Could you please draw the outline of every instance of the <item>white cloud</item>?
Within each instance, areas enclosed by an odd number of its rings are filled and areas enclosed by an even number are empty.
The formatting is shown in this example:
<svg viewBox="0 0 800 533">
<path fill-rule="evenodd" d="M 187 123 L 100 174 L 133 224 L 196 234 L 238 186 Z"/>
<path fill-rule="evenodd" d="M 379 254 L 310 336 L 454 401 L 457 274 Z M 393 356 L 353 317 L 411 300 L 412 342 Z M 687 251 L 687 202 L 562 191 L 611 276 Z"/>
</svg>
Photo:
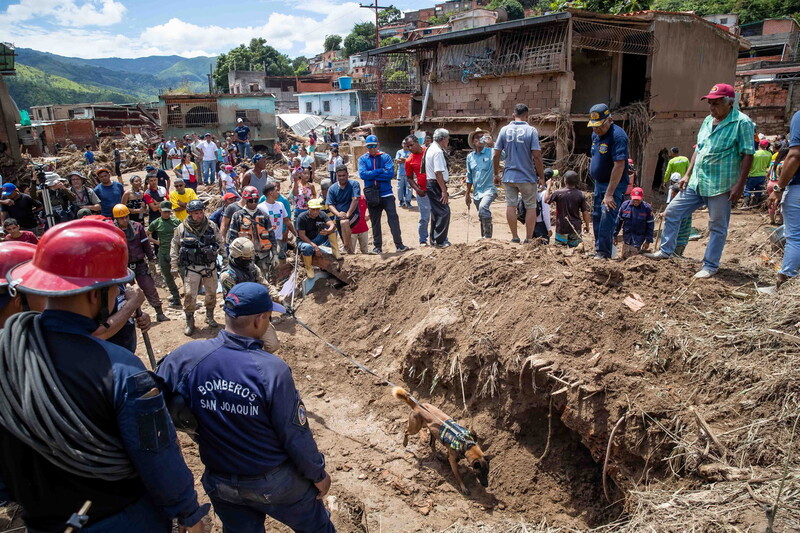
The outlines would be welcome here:
<svg viewBox="0 0 800 533">
<path fill-rule="evenodd" d="M 110 26 L 121 21 L 126 11 L 126 7 L 122 3 L 111 0 L 87 0 L 79 4 L 74 0 L 20 0 L 18 4 L 9 5 L 4 13 L 0 13 L 0 28 L 35 19 L 44 19 L 49 20 L 61 26 L 73 27 L 94 26 Z"/>
<path fill-rule="evenodd" d="M 263 24 L 247 26 L 196 25 L 174 17 L 163 23 L 147 28 L 138 35 L 127 35 L 106 30 L 79 28 L 78 18 L 86 25 L 100 25 L 99 20 L 121 19 L 126 9 L 123 5 L 112 0 L 96 0 L 78 4 L 73 0 L 35 0 L 21 0 L 0 14 L 0 36 L 18 46 L 69 56 L 88 58 L 113 57 L 129 58 L 150 55 L 176 55 L 192 57 L 222 53 L 240 44 L 246 44 L 253 38 L 264 38 L 269 45 L 293 57 L 299 55 L 311 56 L 322 51 L 325 36 L 332 34 L 347 35 L 355 23 L 373 20 L 374 15 L 368 10 L 359 8 L 357 3 L 334 4 L 334 0 L 318 0 L 313 9 L 308 6 L 290 6 L 292 14 L 272 12 Z M 56 13 L 60 14 L 52 30 L 18 23 Z M 298 10 L 325 16 L 301 15 Z"/>
</svg>

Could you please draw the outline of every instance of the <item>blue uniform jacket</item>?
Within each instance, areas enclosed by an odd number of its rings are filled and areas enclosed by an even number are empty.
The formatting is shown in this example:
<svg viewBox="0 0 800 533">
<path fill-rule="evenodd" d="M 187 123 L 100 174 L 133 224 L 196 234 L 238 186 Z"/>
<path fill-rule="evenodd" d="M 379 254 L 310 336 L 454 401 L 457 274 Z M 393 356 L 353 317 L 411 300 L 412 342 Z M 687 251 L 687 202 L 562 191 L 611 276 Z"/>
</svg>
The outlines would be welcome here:
<svg viewBox="0 0 800 533">
<path fill-rule="evenodd" d="M 653 243 L 654 225 L 654 217 L 651 205 L 643 201 L 638 207 L 633 204 L 632 200 L 627 200 L 622 203 L 619 212 L 615 236 L 619 234 L 620 229 L 623 229 L 623 243 L 640 248 L 645 242 L 649 243 Z"/>
<path fill-rule="evenodd" d="M 394 177 L 394 164 L 390 155 L 380 151 L 375 157 L 371 156 L 368 152 L 361 156 L 358 161 L 358 168 L 359 176 L 364 182 L 364 187 L 375 186 L 379 187 L 381 197 L 393 196 L 392 184 L 391 182 Z"/>
<path fill-rule="evenodd" d="M 133 478 L 114 481 L 79 476 L 66 471 L 51 463 L 28 446 L 0 430 L 0 463 L 2 467 L 2 481 L 13 499 L 24 507 L 26 525 L 38 531 L 63 530 L 65 521 L 88 499 L 93 500 L 89 525 L 123 511 L 125 507 L 146 496 L 167 517 L 178 517 L 180 525 L 194 525 L 207 513 L 209 505 L 199 506 L 193 476 L 185 464 L 163 396 L 158 390 L 156 379 L 133 353 L 119 346 L 91 336 L 98 325 L 88 317 L 65 311 L 45 310 L 39 318 L 41 327 L 46 334 L 47 347 L 53 367 L 78 408 L 102 431 L 119 438 L 136 474 Z"/>
<path fill-rule="evenodd" d="M 160 364 L 158 372 L 172 391 L 182 396 L 198 421 L 198 441 L 201 460 L 208 469 L 218 473 L 236 475 L 255 475 L 267 473 L 288 460 L 292 461 L 302 475 L 316 484 L 326 476 L 324 458 L 318 450 L 307 421 L 305 407 L 295 386 L 289 366 L 279 358 L 262 350 L 263 341 L 237 335 L 224 330 L 214 339 L 190 342 L 167 355 Z"/>
</svg>

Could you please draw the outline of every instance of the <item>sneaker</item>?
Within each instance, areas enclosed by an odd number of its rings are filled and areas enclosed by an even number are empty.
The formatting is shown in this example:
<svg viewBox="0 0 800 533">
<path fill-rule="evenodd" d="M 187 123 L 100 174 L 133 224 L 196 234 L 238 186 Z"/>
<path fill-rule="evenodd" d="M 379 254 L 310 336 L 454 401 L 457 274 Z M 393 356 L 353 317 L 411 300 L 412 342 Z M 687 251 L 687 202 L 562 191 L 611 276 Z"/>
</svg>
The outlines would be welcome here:
<svg viewBox="0 0 800 533">
<path fill-rule="evenodd" d="M 662 250 L 658 250 L 658 251 L 652 253 L 648 253 L 642 254 L 649 259 L 659 260 L 668 259 L 672 256 L 671 255 L 666 253 Z"/>
<path fill-rule="evenodd" d="M 705 268 L 704 268 L 699 271 L 693 276 L 696 279 L 706 279 L 711 277 L 715 275 L 717 271 L 712 271 Z"/>
<path fill-rule="evenodd" d="M 433 245 L 437 248 L 442 249 L 451 246 L 451 243 L 447 241 L 443 242 L 445 243 L 439 244 L 438 244 Z"/>
<path fill-rule="evenodd" d="M 372 251 L 371 253 L 374 254 L 382 254 L 382 252 L 381 248 L 375 247 Z"/>
<path fill-rule="evenodd" d="M 420 247 L 427 247 L 430 245 L 426 242 L 421 242 L 419 243 Z"/>
<path fill-rule="evenodd" d="M 513 243 L 518 243 L 516 244 L 520 243 L 520 239 L 518 238 L 512 238 L 510 242 Z"/>
<path fill-rule="evenodd" d="M 399 252 L 405 252 L 409 250 L 410 250 L 410 248 L 404 245 L 399 246 L 401 247 L 397 247 L 396 251 Z"/>
</svg>

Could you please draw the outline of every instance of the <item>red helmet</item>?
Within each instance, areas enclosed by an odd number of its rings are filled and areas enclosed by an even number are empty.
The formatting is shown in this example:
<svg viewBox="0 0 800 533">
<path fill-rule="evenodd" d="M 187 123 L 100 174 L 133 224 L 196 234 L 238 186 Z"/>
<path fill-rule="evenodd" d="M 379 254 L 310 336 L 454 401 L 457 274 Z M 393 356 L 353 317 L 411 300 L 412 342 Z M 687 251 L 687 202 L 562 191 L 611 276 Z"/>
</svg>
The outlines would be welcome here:
<svg viewBox="0 0 800 533">
<path fill-rule="evenodd" d="M 31 261 L 13 268 L 7 275 L 10 285 L 21 291 L 48 296 L 65 296 L 127 282 L 133 278 L 133 274 L 128 268 L 128 248 L 124 233 L 116 227 L 104 222 L 83 219 L 59 224 L 44 234 Z"/>
<path fill-rule="evenodd" d="M 248 186 L 243 189 L 242 194 L 242 198 L 246 200 L 249 199 L 259 199 L 259 192 L 256 187 L 252 186 Z"/>
<path fill-rule="evenodd" d="M 0 288 L 4 288 L 8 286 L 7 273 L 14 267 L 24 262 L 30 261 L 33 258 L 37 248 L 34 244 L 24 242 L 8 241 L 0 242 L 0 277 Z"/>
</svg>

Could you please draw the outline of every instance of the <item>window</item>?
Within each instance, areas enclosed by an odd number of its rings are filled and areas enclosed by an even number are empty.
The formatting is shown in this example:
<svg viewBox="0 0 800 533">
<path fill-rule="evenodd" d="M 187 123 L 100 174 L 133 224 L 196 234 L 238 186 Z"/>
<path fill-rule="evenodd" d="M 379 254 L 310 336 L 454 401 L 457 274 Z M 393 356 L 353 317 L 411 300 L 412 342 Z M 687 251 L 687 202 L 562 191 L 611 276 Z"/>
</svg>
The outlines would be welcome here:
<svg viewBox="0 0 800 533">
<path fill-rule="evenodd" d="M 720 24 L 724 25 L 728 24 L 728 19 L 726 18 L 721 18 L 720 20 Z"/>
<path fill-rule="evenodd" d="M 325 100 L 322 102 L 323 106 L 323 112 L 330 112 L 330 102 L 329 100 Z"/>
<path fill-rule="evenodd" d="M 307 113 L 311 113 L 312 111 L 312 103 L 310 102 L 305 102 L 305 112 Z"/>
<path fill-rule="evenodd" d="M 249 85 L 249 91 L 252 92 L 259 92 L 259 85 L 256 83 L 252 83 L 250 84 Z"/>
</svg>

